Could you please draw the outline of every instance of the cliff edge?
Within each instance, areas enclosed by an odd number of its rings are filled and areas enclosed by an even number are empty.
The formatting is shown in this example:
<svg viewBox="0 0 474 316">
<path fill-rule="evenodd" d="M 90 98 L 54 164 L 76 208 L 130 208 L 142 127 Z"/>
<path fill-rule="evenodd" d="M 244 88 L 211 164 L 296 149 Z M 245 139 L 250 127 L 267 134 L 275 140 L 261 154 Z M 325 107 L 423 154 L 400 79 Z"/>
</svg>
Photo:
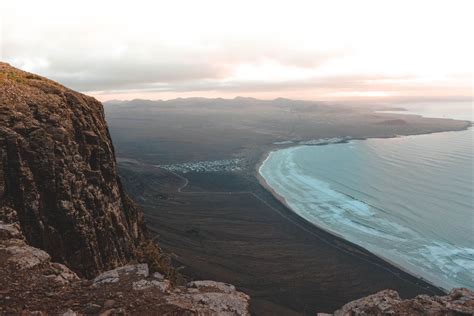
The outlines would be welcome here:
<svg viewBox="0 0 474 316">
<path fill-rule="evenodd" d="M 114 150 L 104 116 L 102 105 L 95 99 L 73 91 L 48 79 L 16 69 L 4 63 L 0 64 L 0 214 L 4 217 L 13 212 L 17 213 L 21 229 L 29 244 L 48 252 L 54 261 L 62 262 L 82 276 L 91 277 L 102 271 L 124 264 L 134 257 L 138 247 L 144 240 L 144 224 L 143 215 L 124 192 L 117 174 Z"/>
<path fill-rule="evenodd" d="M 124 191 L 117 173 L 115 155 L 101 103 L 93 98 L 73 91 L 51 80 L 16 69 L 5 63 L 0 64 L 0 314 L 43 315 L 51 314 L 68 315 L 90 314 L 111 315 L 141 314 L 172 315 L 248 315 L 249 297 L 231 285 L 212 281 L 196 281 L 180 285 L 176 283 L 176 275 L 159 249 L 147 236 L 142 213 Z"/>
</svg>

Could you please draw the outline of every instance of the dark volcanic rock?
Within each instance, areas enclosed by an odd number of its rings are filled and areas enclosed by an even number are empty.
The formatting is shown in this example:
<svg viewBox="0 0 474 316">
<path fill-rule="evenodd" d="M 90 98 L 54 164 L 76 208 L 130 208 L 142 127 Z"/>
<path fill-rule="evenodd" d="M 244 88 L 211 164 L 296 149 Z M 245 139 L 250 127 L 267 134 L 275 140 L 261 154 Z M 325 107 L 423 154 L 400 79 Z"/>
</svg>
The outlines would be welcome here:
<svg viewBox="0 0 474 316">
<path fill-rule="evenodd" d="M 95 99 L 70 90 L 53 81 L 16 69 L 4 63 L 0 64 L 0 220 L 12 222 L 9 214 L 17 213 L 19 223 L 28 243 L 49 253 L 54 261 L 62 262 L 79 274 L 88 277 L 125 263 L 134 257 L 137 249 L 144 239 L 144 223 L 142 214 L 124 192 L 117 174 L 114 150 L 104 116 L 102 104 Z"/>
</svg>

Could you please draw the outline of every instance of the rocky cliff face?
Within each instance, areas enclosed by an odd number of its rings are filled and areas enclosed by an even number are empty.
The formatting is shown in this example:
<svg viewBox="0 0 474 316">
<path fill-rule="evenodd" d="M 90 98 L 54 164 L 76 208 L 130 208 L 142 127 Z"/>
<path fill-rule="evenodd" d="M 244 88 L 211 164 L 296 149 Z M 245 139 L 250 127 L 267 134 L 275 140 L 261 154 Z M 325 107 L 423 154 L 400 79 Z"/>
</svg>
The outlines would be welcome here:
<svg viewBox="0 0 474 316">
<path fill-rule="evenodd" d="M 144 237 L 142 215 L 124 192 L 117 174 L 114 150 L 105 120 L 102 106 L 97 100 L 73 91 L 45 78 L 21 71 L 0 62 L 0 216 L 7 217 L 11 213 L 16 212 L 22 230 L 29 244 L 44 250 L 56 261 L 64 263 L 80 275 L 91 277 L 101 271 L 115 267 L 134 257 L 134 253 Z"/>
</svg>

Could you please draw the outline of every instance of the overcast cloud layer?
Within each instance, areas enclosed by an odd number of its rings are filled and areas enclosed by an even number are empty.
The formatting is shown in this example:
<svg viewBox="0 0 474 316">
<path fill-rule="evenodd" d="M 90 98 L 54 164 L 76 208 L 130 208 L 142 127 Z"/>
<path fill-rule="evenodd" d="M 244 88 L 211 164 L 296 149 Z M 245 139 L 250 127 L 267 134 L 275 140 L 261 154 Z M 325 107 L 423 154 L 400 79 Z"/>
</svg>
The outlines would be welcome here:
<svg viewBox="0 0 474 316">
<path fill-rule="evenodd" d="M 258 1 L 201 1 L 19 1 L 2 1 L 1 16 L 0 58 L 15 66 L 49 77 L 75 89 L 95 95 L 104 100 L 115 98 L 167 98 L 183 96 L 226 96 L 287 97 L 313 99 L 353 98 L 370 96 L 464 98 L 472 97 L 473 46 L 471 37 L 473 1 Z"/>
</svg>

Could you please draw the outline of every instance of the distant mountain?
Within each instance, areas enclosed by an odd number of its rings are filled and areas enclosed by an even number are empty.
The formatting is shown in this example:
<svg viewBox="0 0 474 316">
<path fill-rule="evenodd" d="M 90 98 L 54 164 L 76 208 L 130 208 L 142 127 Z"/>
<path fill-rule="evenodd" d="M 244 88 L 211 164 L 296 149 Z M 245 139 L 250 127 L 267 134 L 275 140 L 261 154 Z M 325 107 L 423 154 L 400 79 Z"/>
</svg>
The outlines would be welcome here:
<svg viewBox="0 0 474 316">
<path fill-rule="evenodd" d="M 295 100 L 283 98 L 278 98 L 271 100 L 266 100 L 249 97 L 244 97 L 238 96 L 232 99 L 218 98 L 191 97 L 189 98 L 179 98 L 167 100 L 148 100 L 144 99 L 122 100 L 112 100 L 104 102 L 105 106 L 114 105 L 125 105 L 129 106 L 138 105 L 142 106 L 147 105 L 157 105 L 180 106 L 192 106 L 197 107 L 201 105 L 212 106 L 255 106 L 259 105 L 264 106 L 311 106 L 313 107 L 326 104 L 326 103 L 318 101 Z"/>
</svg>

